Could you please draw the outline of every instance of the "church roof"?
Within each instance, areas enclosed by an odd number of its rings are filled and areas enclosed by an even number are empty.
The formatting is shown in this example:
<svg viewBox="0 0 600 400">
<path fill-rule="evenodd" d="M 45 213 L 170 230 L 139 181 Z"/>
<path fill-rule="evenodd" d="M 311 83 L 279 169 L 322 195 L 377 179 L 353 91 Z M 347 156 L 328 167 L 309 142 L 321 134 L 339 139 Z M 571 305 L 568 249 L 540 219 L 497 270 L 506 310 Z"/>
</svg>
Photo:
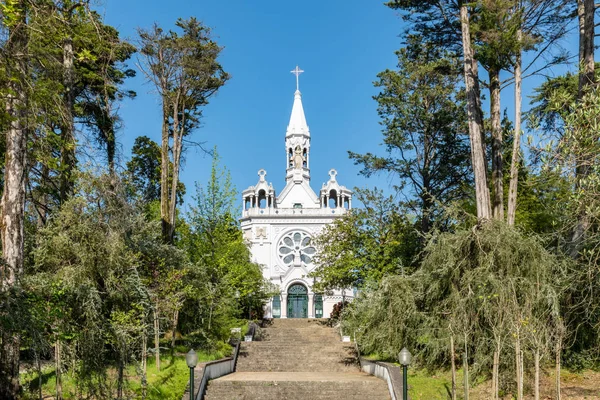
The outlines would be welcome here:
<svg viewBox="0 0 600 400">
<path fill-rule="evenodd" d="M 299 90 L 295 90 L 294 101 L 289 123 L 286 134 L 286 136 L 297 135 L 305 135 L 310 136 L 309 128 L 307 124 L 306 119 L 303 108 L 301 96 L 301 92 Z"/>
</svg>

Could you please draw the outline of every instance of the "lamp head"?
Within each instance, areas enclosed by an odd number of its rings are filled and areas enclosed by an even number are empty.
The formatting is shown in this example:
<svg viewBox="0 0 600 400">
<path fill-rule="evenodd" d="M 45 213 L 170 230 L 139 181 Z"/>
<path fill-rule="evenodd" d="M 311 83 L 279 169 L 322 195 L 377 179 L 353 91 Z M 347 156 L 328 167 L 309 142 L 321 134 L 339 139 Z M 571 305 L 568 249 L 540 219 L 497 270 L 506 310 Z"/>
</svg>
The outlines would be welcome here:
<svg viewBox="0 0 600 400">
<path fill-rule="evenodd" d="M 186 362 L 188 367 L 191 368 L 195 368 L 198 362 L 198 356 L 196 352 L 192 349 L 186 354 Z"/>
<path fill-rule="evenodd" d="M 404 347 L 400 352 L 398 356 L 399 363 L 404 366 L 408 366 L 411 362 L 412 356 L 409 350 Z"/>
</svg>

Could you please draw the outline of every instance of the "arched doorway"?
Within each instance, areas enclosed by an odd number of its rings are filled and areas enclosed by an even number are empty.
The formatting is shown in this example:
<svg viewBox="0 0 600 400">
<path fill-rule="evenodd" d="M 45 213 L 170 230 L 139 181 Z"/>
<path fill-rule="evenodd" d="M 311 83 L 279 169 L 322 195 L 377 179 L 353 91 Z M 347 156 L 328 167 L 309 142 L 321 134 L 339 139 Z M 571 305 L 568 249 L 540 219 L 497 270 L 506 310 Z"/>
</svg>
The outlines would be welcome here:
<svg viewBox="0 0 600 400">
<path fill-rule="evenodd" d="M 287 318 L 308 318 L 308 298 L 307 289 L 304 285 L 300 284 L 294 284 L 288 289 L 287 304 Z"/>
</svg>

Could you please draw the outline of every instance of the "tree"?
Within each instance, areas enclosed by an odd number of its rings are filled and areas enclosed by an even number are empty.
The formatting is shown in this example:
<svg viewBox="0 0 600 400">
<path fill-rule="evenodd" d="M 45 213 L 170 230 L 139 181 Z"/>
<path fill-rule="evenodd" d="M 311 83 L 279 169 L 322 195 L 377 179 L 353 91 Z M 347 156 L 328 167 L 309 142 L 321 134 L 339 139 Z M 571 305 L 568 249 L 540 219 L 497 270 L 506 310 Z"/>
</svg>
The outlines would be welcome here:
<svg viewBox="0 0 600 400">
<path fill-rule="evenodd" d="M 463 59 L 471 149 L 472 167 L 474 172 L 477 212 L 478 218 L 484 220 L 494 217 L 501 220 L 504 214 L 503 145 L 503 136 L 501 124 L 500 92 L 503 84 L 500 80 L 500 71 L 509 69 L 514 64 L 517 75 L 516 86 L 520 87 L 522 72 L 534 67 L 541 55 L 546 53 L 565 33 L 570 10 L 567 1 L 534 0 L 525 2 L 517 1 L 486 1 L 468 2 L 460 0 L 431 1 L 396 0 L 386 3 L 391 8 L 401 10 L 403 18 L 410 23 L 405 33 L 409 35 L 421 35 L 425 40 L 449 51 Z M 487 175 L 484 130 L 479 84 L 479 64 L 488 71 L 490 96 L 491 142 L 493 206 L 490 202 Z M 513 221 L 516 207 L 516 189 L 519 151 L 513 151 L 512 181 L 509 220 Z M 536 50 L 529 65 L 521 69 L 521 52 Z M 530 74 L 535 74 L 547 67 L 565 61 L 565 56 L 559 55 Z M 520 130 L 520 107 L 519 103 L 515 116 Z M 519 140 L 514 140 L 515 150 L 519 148 Z M 516 97 L 520 104 L 520 92 L 517 88 Z"/>
<path fill-rule="evenodd" d="M 405 203 L 418 217 L 419 232 L 426 236 L 435 224 L 439 227 L 445 225 L 440 205 L 445 205 L 468 197 L 465 191 L 466 183 L 471 179 L 466 138 L 464 93 L 457 89 L 460 80 L 459 65 L 446 55 L 444 50 L 436 47 L 430 43 L 423 43 L 423 37 L 408 37 L 408 46 L 396 52 L 398 59 L 398 71 L 387 70 L 379 74 L 376 84 L 383 91 L 375 97 L 379 105 L 378 111 L 382 120 L 384 139 L 388 156 L 382 157 L 369 153 L 362 155 L 353 152 L 349 153 L 354 162 L 364 167 L 361 173 L 367 176 L 383 171 L 396 174 L 401 181 L 396 190 L 408 190 L 417 200 L 408 199 Z"/>
<path fill-rule="evenodd" d="M 405 33 L 423 36 L 426 41 L 447 49 L 458 56 L 462 55 L 462 59 L 466 97 L 468 126 L 471 148 L 471 161 L 475 185 L 475 195 L 478 220 L 482 221 L 491 219 L 492 213 L 487 177 L 487 165 L 484 135 L 478 71 L 479 66 L 475 55 L 469 10 L 470 4 L 462 0 L 439 1 L 435 0 L 418 1 L 414 0 L 394 0 L 385 4 L 391 8 L 402 11 L 404 20 L 411 22 Z"/>
<path fill-rule="evenodd" d="M 129 179 L 135 193 L 140 196 L 144 203 L 151 203 L 160 200 L 161 157 L 161 153 L 160 146 L 149 138 L 145 136 L 140 136 L 135 139 L 132 149 L 132 158 L 127 164 L 127 171 Z M 178 183 L 178 205 L 183 204 L 184 196 L 186 192 L 186 186 L 181 182 Z"/>
<path fill-rule="evenodd" d="M 596 6 L 593 0 L 578 0 L 578 5 L 577 9 L 579 22 L 579 60 L 580 66 L 578 91 L 577 100 L 581 105 L 585 104 L 585 95 L 596 88 L 596 81 L 594 52 L 595 48 L 594 44 L 595 32 L 595 16 Z M 579 217 L 579 220 L 573 232 L 572 239 L 573 244 L 571 253 L 574 257 L 579 250 L 586 234 L 590 227 L 590 221 L 586 212 L 582 212 Z M 579 187 L 584 186 L 594 162 L 594 156 L 587 153 L 588 157 L 578 159 L 575 169 Z M 586 141 L 590 138 L 586 135 L 580 138 Z M 585 142 L 581 144 L 585 146 Z"/>
<path fill-rule="evenodd" d="M 325 292 L 334 289 L 344 289 L 350 287 L 360 288 L 368 282 L 380 282 L 387 274 L 409 274 L 414 268 L 413 262 L 419 248 L 418 237 L 412 223 L 402 213 L 392 196 L 386 197 L 381 190 L 366 190 L 356 189 L 355 197 L 364 205 L 364 209 L 355 209 L 327 226 L 323 230 L 315 239 L 315 245 L 320 249 L 315 259 L 316 268 L 309 274 L 315 279 L 314 290 Z"/>
<path fill-rule="evenodd" d="M 8 37 L 2 48 L 4 69 L 5 95 L 5 114 L 8 122 L 5 128 L 6 144 L 4 179 L 4 188 L 2 196 L 0 218 L 0 230 L 2 242 L 2 263 L 0 267 L 0 290 L 3 298 L 14 296 L 23 270 L 24 256 L 24 226 L 26 163 L 27 143 L 29 126 L 27 109 L 28 89 L 26 83 L 28 72 L 28 57 L 27 2 L 19 0 L 3 4 L 3 26 L 7 29 Z M 19 332 L 12 326 L 2 326 L 0 353 L 0 397 L 8 399 L 17 399 L 19 391 L 19 356 L 20 346 Z M 3 317 L 11 314 L 11 309 L 2 310 Z"/>
<path fill-rule="evenodd" d="M 485 153 L 483 133 L 483 118 L 482 114 L 477 61 L 474 54 L 470 29 L 470 22 L 468 9 L 466 4 L 463 0 L 460 5 L 460 17 L 463 51 L 463 62 L 465 81 L 465 87 L 467 95 L 467 112 L 469 128 L 469 133 L 471 145 L 471 161 L 474 174 L 477 210 L 477 216 L 478 220 L 483 221 L 489 220 L 492 215 L 492 210 L 490 202 L 489 190 L 487 184 L 487 163 Z"/>
<path fill-rule="evenodd" d="M 166 32 L 156 24 L 150 31 L 140 30 L 140 50 L 142 57 L 141 68 L 147 79 L 155 87 L 162 101 L 161 175 L 161 217 L 163 224 L 163 233 L 165 241 L 172 242 L 174 237 L 177 191 L 182 156 L 184 149 L 184 138 L 199 126 L 199 121 L 202 114 L 202 108 L 229 78 L 217 61 L 221 48 L 211 38 L 211 30 L 194 18 L 187 20 L 179 19 L 175 24 L 183 33 L 171 31 Z"/>
<path fill-rule="evenodd" d="M 219 336 L 230 333 L 220 331 L 228 319 L 262 312 L 263 302 L 273 295 L 271 286 L 263 277 L 261 267 L 251 261 L 251 256 L 238 223 L 234 216 L 239 214 L 236 191 L 232 185 L 229 172 L 219 166 L 219 157 L 216 148 L 213 151 L 213 160 L 210 179 L 206 186 L 196 185 L 195 202 L 188 216 L 189 230 L 184 237 L 185 246 L 193 264 L 190 271 L 189 282 L 193 286 L 191 300 L 196 306 L 184 308 L 194 311 L 186 316 L 187 321 L 196 321 L 196 326 L 201 325 L 206 332 Z"/>
<path fill-rule="evenodd" d="M 75 376 L 78 390 L 81 395 L 94 393 L 102 397 L 113 397 L 112 386 L 113 377 L 106 372 L 112 365 L 116 367 L 117 398 L 123 396 L 124 369 L 143 334 L 146 316 L 151 306 L 148 289 L 142 280 L 143 262 L 151 243 L 161 243 L 157 223 L 147 221 L 140 209 L 128 201 L 122 184 L 109 175 L 97 176 L 83 173 L 75 193 L 38 233 L 38 245 L 34 252 L 34 264 L 28 274 L 28 283 L 42 282 L 41 286 L 30 285 L 30 291 L 45 299 L 48 292 L 56 295 L 48 305 L 53 334 L 57 367 L 57 387 L 60 387 L 61 366 L 64 362 L 62 353 L 70 354 L 79 367 L 71 371 Z"/>
</svg>

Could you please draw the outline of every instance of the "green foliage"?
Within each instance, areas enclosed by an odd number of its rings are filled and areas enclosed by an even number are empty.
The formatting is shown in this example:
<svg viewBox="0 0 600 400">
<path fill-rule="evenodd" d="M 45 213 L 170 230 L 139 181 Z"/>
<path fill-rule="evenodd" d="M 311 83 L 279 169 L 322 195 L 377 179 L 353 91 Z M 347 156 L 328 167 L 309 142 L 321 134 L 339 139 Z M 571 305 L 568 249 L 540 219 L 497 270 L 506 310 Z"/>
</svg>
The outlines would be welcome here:
<svg viewBox="0 0 600 400">
<path fill-rule="evenodd" d="M 219 157 L 215 148 L 210 179 L 205 188 L 198 185 L 194 203 L 188 216 L 189 225 L 183 235 L 182 245 L 186 250 L 192 262 L 189 273 L 190 295 L 185 311 L 186 323 L 196 327 L 201 326 L 205 332 L 223 340 L 229 337 L 229 328 L 234 318 L 256 315 L 261 315 L 263 302 L 271 295 L 272 290 L 263 277 L 261 267 L 251 262 L 250 253 L 238 224 L 234 216 L 238 214 L 235 188 L 232 186 L 229 171 L 219 168 Z"/>
<path fill-rule="evenodd" d="M 561 328 L 560 298 L 566 273 L 565 265 L 545 249 L 543 242 L 533 236 L 527 236 L 499 222 L 490 222 L 476 229 L 439 234 L 433 237 L 426 248 L 421 268 L 408 277 L 388 276 L 380 282 L 372 282 L 364 287 L 344 314 L 343 322 L 345 331 L 355 332 L 362 352 L 378 354 L 386 359 L 394 359 L 401 348 L 405 346 L 411 349 L 418 365 L 434 369 L 448 367 L 450 336 L 453 336 L 458 350 L 462 348 L 468 349 L 470 359 L 478 363 L 474 373 L 486 375 L 491 368 L 491 355 L 497 340 L 504 358 L 514 357 L 509 354 L 513 342 L 517 336 L 523 348 L 538 349 L 543 353 L 551 350 L 550 340 Z"/>
<path fill-rule="evenodd" d="M 148 379 L 147 400 L 181 399 L 189 382 L 189 371 L 184 356 L 175 356 L 173 357 L 165 357 L 161 371 L 156 370 L 153 357 L 149 357 L 147 375 Z M 125 391 L 127 398 L 141 398 L 142 391 L 139 379 L 139 366 L 132 364 L 126 369 L 126 386 Z M 37 393 L 39 386 L 37 373 L 32 371 L 21 376 L 25 394 L 24 399 L 37 399 L 33 393 Z M 51 396 L 57 391 L 53 377 L 55 372 L 53 368 L 43 369 L 42 382 L 42 393 L 46 396 Z M 65 399 L 77 399 L 77 381 L 70 376 L 66 376 L 63 386 L 63 394 Z M 199 362 L 206 362 L 221 358 L 223 354 L 197 351 Z"/>
<path fill-rule="evenodd" d="M 71 371 L 77 378 L 78 390 L 103 393 L 111 388 L 105 370 L 113 361 L 113 354 L 117 354 L 119 359 L 127 360 L 140 337 L 149 305 L 149 294 L 140 276 L 141 259 L 135 245 L 140 235 L 150 230 L 142 214 L 124 200 L 123 192 L 106 176 L 95 177 L 85 174 L 77 195 L 63 205 L 61 209 L 38 234 L 38 245 L 34 252 L 34 263 L 26 279 L 30 293 L 43 301 L 37 308 L 51 329 L 51 340 L 63 341 L 68 351 L 69 358 L 79 366 Z M 103 380 L 106 384 L 98 385 Z"/>
<path fill-rule="evenodd" d="M 135 140 L 132 150 L 132 155 L 131 159 L 127 164 L 127 173 L 132 192 L 139 196 L 142 201 L 147 204 L 160 200 L 161 154 L 161 150 L 159 145 L 146 136 L 139 136 Z M 179 206 L 183 204 L 186 188 L 182 182 L 179 182 L 177 192 Z"/>
<path fill-rule="evenodd" d="M 418 246 L 418 238 L 412 224 L 398 207 L 392 196 L 386 197 L 381 190 L 368 190 L 356 189 L 355 197 L 364 204 L 364 208 L 353 210 L 324 228 L 320 235 L 314 239 L 320 250 L 315 259 L 316 268 L 310 274 L 315 280 L 314 290 L 326 292 L 335 289 L 342 289 L 350 287 L 361 287 L 369 280 L 377 281 L 387 274 L 411 271 Z"/>
<path fill-rule="evenodd" d="M 383 128 L 383 140 L 388 155 L 384 157 L 369 153 L 362 155 L 350 152 L 350 158 L 364 167 L 361 173 L 368 177 L 375 173 L 386 172 L 398 177 L 399 182 L 394 189 L 410 194 L 404 203 L 418 218 L 417 230 L 426 235 L 434 226 L 443 227 L 449 222 L 443 211 L 445 205 L 464 199 L 469 195 L 468 185 L 471 180 L 469 146 L 467 133 L 465 96 L 460 87 L 460 64 L 444 49 L 427 42 L 423 36 L 409 36 L 407 46 L 396 52 L 398 59 L 398 71 L 386 70 L 377 75 L 379 79 L 374 85 L 382 90 L 375 98 L 378 103 L 378 110 Z"/>
<path fill-rule="evenodd" d="M 360 290 L 358 296 L 346 309 L 343 315 L 343 328 L 345 332 L 354 333 L 362 353 L 377 353 L 385 360 L 394 360 L 401 348 L 415 343 L 415 330 L 419 325 L 417 321 L 419 319 L 414 290 L 409 278 L 396 275 L 391 275 L 378 282 L 371 281 Z"/>
</svg>

